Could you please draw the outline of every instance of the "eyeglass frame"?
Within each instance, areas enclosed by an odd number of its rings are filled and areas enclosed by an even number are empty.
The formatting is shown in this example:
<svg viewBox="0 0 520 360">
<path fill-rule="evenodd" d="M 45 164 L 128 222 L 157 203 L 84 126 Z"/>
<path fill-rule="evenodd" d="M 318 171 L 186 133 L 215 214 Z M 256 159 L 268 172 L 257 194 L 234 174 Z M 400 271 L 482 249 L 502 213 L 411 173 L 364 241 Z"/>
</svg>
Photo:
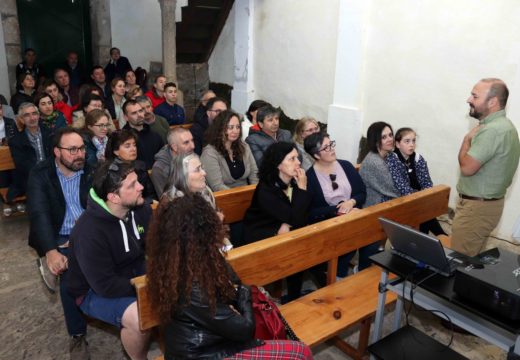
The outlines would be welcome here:
<svg viewBox="0 0 520 360">
<path fill-rule="evenodd" d="M 336 146 L 336 142 L 335 140 L 331 140 L 330 143 L 318 151 L 320 152 L 324 151 L 327 152 L 331 152 Z"/>
<path fill-rule="evenodd" d="M 68 148 L 59 146 L 56 147 L 62 150 L 66 150 L 68 151 L 70 155 L 75 155 L 79 153 L 77 152 L 85 153 L 86 151 L 86 147 L 87 146 L 83 145 L 79 147 L 72 147 Z"/>
</svg>

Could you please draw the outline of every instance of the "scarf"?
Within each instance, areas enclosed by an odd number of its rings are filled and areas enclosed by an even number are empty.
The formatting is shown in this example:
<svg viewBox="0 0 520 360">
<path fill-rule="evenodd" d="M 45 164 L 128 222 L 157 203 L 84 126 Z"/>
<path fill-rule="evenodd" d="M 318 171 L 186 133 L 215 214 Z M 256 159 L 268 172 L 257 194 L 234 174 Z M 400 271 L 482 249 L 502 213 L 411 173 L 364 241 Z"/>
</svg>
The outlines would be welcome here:
<svg viewBox="0 0 520 360">
<path fill-rule="evenodd" d="M 100 138 L 96 136 L 95 135 L 92 139 L 92 143 L 93 143 L 97 151 L 96 156 L 98 160 L 104 160 L 105 149 L 107 142 L 108 137 L 106 136 L 102 138 Z"/>
</svg>

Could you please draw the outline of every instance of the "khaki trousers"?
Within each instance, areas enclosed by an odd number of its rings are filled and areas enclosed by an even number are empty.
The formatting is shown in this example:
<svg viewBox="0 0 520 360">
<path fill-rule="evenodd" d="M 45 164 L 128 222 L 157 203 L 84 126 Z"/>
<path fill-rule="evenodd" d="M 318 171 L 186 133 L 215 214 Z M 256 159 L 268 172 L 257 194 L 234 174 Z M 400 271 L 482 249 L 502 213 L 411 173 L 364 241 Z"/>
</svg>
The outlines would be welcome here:
<svg viewBox="0 0 520 360">
<path fill-rule="evenodd" d="M 452 249 L 456 251 L 470 256 L 474 256 L 485 250 L 486 244 L 489 236 L 496 227 L 501 217 L 504 206 L 504 198 L 499 200 L 489 201 L 470 200 L 459 198 L 457 201 L 456 211 L 452 226 L 452 234 L 451 239 Z"/>
</svg>

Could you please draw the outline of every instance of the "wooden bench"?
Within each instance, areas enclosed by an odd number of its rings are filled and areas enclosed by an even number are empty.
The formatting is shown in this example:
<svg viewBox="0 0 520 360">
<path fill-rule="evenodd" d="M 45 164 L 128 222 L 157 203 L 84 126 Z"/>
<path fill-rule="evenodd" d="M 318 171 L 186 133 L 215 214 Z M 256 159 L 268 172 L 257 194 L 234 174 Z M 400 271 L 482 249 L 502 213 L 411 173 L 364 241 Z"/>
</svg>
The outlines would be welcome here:
<svg viewBox="0 0 520 360">
<path fill-rule="evenodd" d="M 0 171 L 14 170 L 15 166 L 10 150 L 8 146 L 0 146 Z M 6 202 L 7 196 L 8 188 L 0 188 L 0 196 L 2 196 L 4 202 Z M 21 196 L 14 199 L 14 202 L 20 202 L 26 200 L 26 196 Z"/>
<path fill-rule="evenodd" d="M 193 124 L 191 123 L 185 123 L 187 124 L 174 125 L 170 125 L 170 129 L 181 128 L 189 129 L 191 128 Z"/>
<path fill-rule="evenodd" d="M 329 340 L 353 358 L 360 359 L 365 355 L 371 322 L 377 307 L 378 285 L 380 274 L 379 269 L 372 267 L 336 282 L 337 257 L 386 237 L 378 221 L 382 216 L 417 228 L 420 223 L 445 213 L 448 209 L 449 187 L 438 184 L 438 186 L 367 208 L 347 216 L 341 216 L 231 250 L 228 255 L 227 259 L 244 283 L 262 286 L 322 263 L 326 262 L 328 266 L 328 285 L 279 308 L 300 339 L 310 346 Z M 159 324 L 159 320 L 150 305 L 146 291 L 146 277 L 142 276 L 131 280 L 136 287 L 141 330 L 153 328 Z M 361 324 L 358 347 L 356 348 L 342 341 L 336 335 L 346 329 Z M 395 301 L 396 295 L 387 294 L 387 304 Z"/>
</svg>

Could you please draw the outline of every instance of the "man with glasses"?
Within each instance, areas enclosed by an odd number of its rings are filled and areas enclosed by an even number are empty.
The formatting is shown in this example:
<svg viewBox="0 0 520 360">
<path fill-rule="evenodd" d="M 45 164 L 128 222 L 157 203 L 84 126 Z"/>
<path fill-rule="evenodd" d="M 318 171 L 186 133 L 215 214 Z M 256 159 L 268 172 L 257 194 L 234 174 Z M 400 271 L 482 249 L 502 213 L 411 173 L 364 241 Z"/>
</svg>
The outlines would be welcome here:
<svg viewBox="0 0 520 360">
<path fill-rule="evenodd" d="M 87 315 L 117 327 L 121 330 L 121 341 L 131 360 L 146 359 L 149 333 L 140 331 L 135 290 L 131 283 L 131 278 L 145 274 L 145 260 L 144 241 L 151 213 L 151 209 L 142 196 L 143 187 L 139 182 L 133 164 L 114 161 L 104 163 L 96 170 L 87 208 L 74 227 L 70 239 L 69 268 L 70 275 L 69 290 L 74 297 L 81 310 Z"/>
<path fill-rule="evenodd" d="M 192 133 L 195 145 L 195 150 L 193 151 L 200 156 L 202 152 L 203 142 L 205 133 L 208 128 L 212 123 L 215 118 L 222 112 L 228 109 L 227 103 L 225 99 L 218 97 L 214 97 L 207 101 L 207 108 L 205 116 L 199 119 L 195 119 L 195 121 L 190 129 L 191 133 Z"/>
<path fill-rule="evenodd" d="M 60 276 L 60 295 L 68 332 L 71 337 L 69 349 L 72 359 L 89 359 L 89 354 L 85 337 L 86 331 L 86 322 L 76 304 L 75 299 L 67 291 L 69 277 L 67 256 L 69 249 L 69 236 L 74 225 L 86 207 L 87 203 L 87 194 L 91 183 L 88 169 L 85 165 L 85 147 L 82 136 L 76 129 L 68 128 L 61 128 L 56 131 L 53 141 L 53 157 L 49 157 L 44 161 L 37 164 L 30 172 L 27 189 L 27 201 L 30 222 L 29 245 L 36 250 L 41 259 L 38 259 L 41 273 L 49 290 L 55 292 L 56 276 Z"/>
<path fill-rule="evenodd" d="M 50 155 L 51 139 L 51 131 L 40 123 L 40 114 L 37 107 L 31 103 L 25 102 L 20 105 L 18 115 L 18 122 L 24 125 L 24 130 L 20 132 L 16 131 L 15 135 L 10 139 L 9 145 L 15 166 L 13 178 L 13 182 L 8 191 L 7 197 L 8 203 L 15 198 L 26 194 L 28 177 L 31 170 L 37 163 L 45 160 Z"/>
<path fill-rule="evenodd" d="M 146 170 L 150 170 L 153 166 L 155 154 L 160 151 L 164 144 L 162 139 L 159 134 L 151 130 L 149 125 L 144 122 L 145 112 L 141 105 L 134 100 L 128 100 L 123 105 L 123 111 L 124 117 L 127 122 L 127 124 L 122 128 L 134 131 L 138 137 L 137 148 L 137 159 L 144 162 L 146 166 Z"/>
<path fill-rule="evenodd" d="M 260 168 L 264 152 L 271 144 L 282 141 L 287 142 L 292 142 L 290 131 L 279 128 L 279 122 L 280 110 L 275 108 L 271 105 L 267 105 L 259 108 L 256 117 L 257 123 L 261 130 L 257 131 L 251 129 L 249 134 L 245 141 L 248 143 L 255 159 L 258 168 Z"/>
</svg>

